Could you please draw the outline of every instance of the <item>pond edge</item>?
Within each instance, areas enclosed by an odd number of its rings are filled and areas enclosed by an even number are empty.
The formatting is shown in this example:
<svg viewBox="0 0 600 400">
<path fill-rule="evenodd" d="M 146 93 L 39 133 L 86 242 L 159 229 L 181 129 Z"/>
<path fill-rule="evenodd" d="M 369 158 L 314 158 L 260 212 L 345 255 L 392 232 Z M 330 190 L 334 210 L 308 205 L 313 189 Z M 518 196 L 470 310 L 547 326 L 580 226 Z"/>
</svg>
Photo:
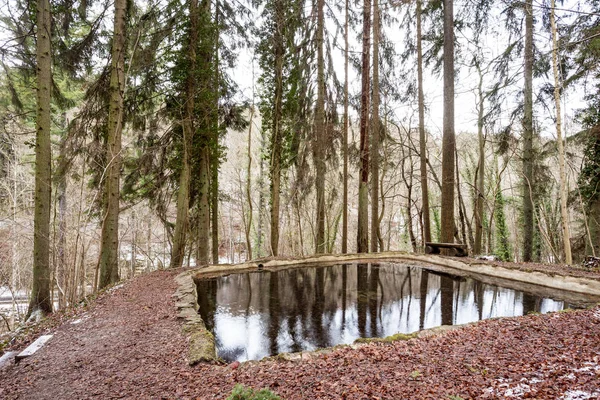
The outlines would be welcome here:
<svg viewBox="0 0 600 400">
<path fill-rule="evenodd" d="M 464 274 L 496 278 L 591 296 L 600 297 L 600 281 L 585 278 L 548 274 L 538 271 L 523 271 L 490 264 L 483 261 L 465 262 L 452 258 L 434 255 L 425 255 L 402 252 L 384 252 L 379 253 L 324 255 L 290 259 L 274 258 L 260 259 L 241 264 L 223 264 L 199 267 L 188 270 L 174 277 L 179 287 L 173 295 L 178 318 L 183 319 L 183 333 L 189 339 L 188 362 L 191 366 L 200 363 L 216 363 L 222 361 L 217 357 L 214 336 L 206 327 L 198 312 L 198 301 L 195 280 L 216 277 L 234 273 L 252 272 L 260 269 L 269 270 L 280 270 L 292 268 L 333 265 L 342 263 L 387 261 L 414 262 L 421 266 L 425 264 L 443 272 L 460 272 Z M 317 350 L 313 352 L 292 353 L 273 357 L 288 360 L 300 360 L 309 357 L 308 353 L 321 354 L 332 351 L 333 348 Z M 419 337 L 447 332 L 449 328 L 442 329 L 434 328 L 431 332 L 415 335 Z M 463 325 L 458 325 L 450 330 L 459 329 Z M 351 346 L 360 346 L 365 344 L 352 344 Z"/>
</svg>

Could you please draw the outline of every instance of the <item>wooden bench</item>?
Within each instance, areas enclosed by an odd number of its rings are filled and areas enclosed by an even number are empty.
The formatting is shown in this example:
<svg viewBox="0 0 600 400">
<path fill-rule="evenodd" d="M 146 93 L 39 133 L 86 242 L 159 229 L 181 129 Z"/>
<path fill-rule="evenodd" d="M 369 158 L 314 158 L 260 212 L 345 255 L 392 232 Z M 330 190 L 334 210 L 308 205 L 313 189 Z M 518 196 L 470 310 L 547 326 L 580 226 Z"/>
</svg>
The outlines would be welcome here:
<svg viewBox="0 0 600 400">
<path fill-rule="evenodd" d="M 468 256 L 467 245 L 463 244 L 449 243 L 443 243 L 425 242 L 425 254 L 440 254 L 440 249 L 444 248 L 447 249 L 454 249 L 454 255 L 459 257 L 463 257 Z"/>
</svg>

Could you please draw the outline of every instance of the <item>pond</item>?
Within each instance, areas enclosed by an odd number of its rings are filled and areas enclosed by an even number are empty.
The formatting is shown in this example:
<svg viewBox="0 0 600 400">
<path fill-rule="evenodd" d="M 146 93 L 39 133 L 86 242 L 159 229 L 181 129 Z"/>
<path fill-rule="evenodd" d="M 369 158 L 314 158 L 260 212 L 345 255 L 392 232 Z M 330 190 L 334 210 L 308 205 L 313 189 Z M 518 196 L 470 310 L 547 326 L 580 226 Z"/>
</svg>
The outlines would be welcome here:
<svg viewBox="0 0 600 400">
<path fill-rule="evenodd" d="M 424 268 L 399 264 L 347 264 L 333 266 L 254 272 L 197 280 L 199 312 L 208 329 L 214 334 L 218 356 L 229 362 L 234 361 L 258 360 L 266 356 L 287 352 L 309 351 L 341 344 L 350 344 L 358 338 L 384 337 L 398 333 L 409 333 L 442 325 L 462 324 L 489 318 L 522 315 L 532 312 L 548 313 L 576 306 L 560 300 L 538 296 L 520 291 L 488 284 L 469 278 L 451 276 L 430 271 Z"/>
</svg>

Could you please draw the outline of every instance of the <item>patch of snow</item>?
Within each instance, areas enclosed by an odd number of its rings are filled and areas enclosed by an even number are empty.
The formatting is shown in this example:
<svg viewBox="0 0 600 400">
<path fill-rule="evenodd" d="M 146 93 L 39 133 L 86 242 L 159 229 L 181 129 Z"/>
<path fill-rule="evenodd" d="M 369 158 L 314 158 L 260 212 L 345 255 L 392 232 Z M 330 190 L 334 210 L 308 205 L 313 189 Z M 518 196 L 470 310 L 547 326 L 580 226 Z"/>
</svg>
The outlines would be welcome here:
<svg viewBox="0 0 600 400">
<path fill-rule="evenodd" d="M 500 378 L 496 380 L 500 383 L 497 390 L 491 387 L 484 389 L 484 393 L 497 397 L 512 398 L 521 398 L 527 393 L 536 392 L 536 389 L 531 387 L 530 385 L 541 382 L 543 381 L 536 378 L 527 379 L 529 378 L 522 378 L 519 383 L 515 386 L 511 386 L 511 379 Z"/>
<path fill-rule="evenodd" d="M 71 325 L 76 325 L 81 323 L 82 322 L 83 322 L 89 318 L 89 316 L 85 314 L 84 313 L 81 317 L 70 322 Z"/>
<path fill-rule="evenodd" d="M 585 400 L 594 398 L 598 398 L 599 395 L 600 397 L 600 392 L 597 392 L 591 393 L 579 390 L 569 390 L 563 394 L 564 395 L 559 398 L 562 400 Z"/>
<path fill-rule="evenodd" d="M 124 285 L 125 284 L 120 284 L 118 285 L 117 285 L 109 289 L 108 292 L 111 293 L 117 290 L 122 288 Z"/>
<path fill-rule="evenodd" d="M 507 397 L 523 397 L 524 394 L 532 391 L 531 387 L 527 384 L 524 383 L 520 383 L 514 387 L 510 388 L 509 388 L 504 392 L 504 396 Z"/>
<path fill-rule="evenodd" d="M 478 256 L 477 259 L 489 261 L 499 261 L 499 259 L 497 256 L 493 255 L 480 255 L 482 256 Z"/>
</svg>

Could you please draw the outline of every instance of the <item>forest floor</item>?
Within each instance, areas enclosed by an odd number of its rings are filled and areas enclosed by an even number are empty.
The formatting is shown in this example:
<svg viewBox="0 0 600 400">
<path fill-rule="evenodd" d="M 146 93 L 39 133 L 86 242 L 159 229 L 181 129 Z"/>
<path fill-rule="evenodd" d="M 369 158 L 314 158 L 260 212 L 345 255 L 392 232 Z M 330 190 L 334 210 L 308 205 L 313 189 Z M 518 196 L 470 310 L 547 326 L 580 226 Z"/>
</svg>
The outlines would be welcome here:
<svg viewBox="0 0 600 400">
<path fill-rule="evenodd" d="M 105 292 L 87 305 L 65 313 L 57 313 L 12 345 L 12 349 L 21 349 L 40 334 L 54 333 L 54 337 L 33 356 L 0 369 L 0 399 L 112 399 L 116 398 L 155 399 L 201 399 L 226 398 L 236 382 L 256 389 L 268 388 L 285 399 L 439 399 L 500 398 L 577 399 L 600 398 L 600 308 L 484 321 L 436 336 L 385 343 L 371 343 L 355 349 L 345 347 L 301 361 L 268 360 L 230 365 L 203 365 L 189 366 L 187 360 L 187 340 L 182 331 L 182 322 L 176 318 L 173 294 L 177 287 L 173 278 L 181 271 L 156 271 L 136 278 Z M 538 271 L 544 266 L 533 266 Z"/>
</svg>

